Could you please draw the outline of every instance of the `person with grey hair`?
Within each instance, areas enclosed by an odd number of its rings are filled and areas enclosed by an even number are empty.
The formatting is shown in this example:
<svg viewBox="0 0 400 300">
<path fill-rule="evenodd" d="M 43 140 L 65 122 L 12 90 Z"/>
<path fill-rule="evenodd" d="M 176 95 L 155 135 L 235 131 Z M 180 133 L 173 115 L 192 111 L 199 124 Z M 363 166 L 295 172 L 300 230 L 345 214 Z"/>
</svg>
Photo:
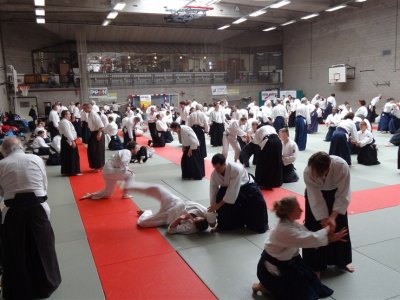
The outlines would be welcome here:
<svg viewBox="0 0 400 300">
<path fill-rule="evenodd" d="M 92 105 L 88 104 L 84 104 L 83 109 L 88 114 L 87 119 L 88 123 L 88 127 L 91 133 L 88 141 L 87 156 L 88 154 L 89 167 L 97 173 L 104 166 L 105 162 L 105 139 L 103 131 L 104 125 L 99 115 L 93 110 Z"/>
<path fill-rule="evenodd" d="M 31 154 L 25 154 L 20 140 L 16 137 L 7 137 L 1 147 L 1 152 L 5 158 L 0 161 L 0 198 L 4 199 L 5 207 L 2 211 L 2 245 L 4 256 L 2 283 L 2 296 L 6 299 L 26 299 L 47 298 L 56 290 L 61 282 L 61 277 L 55 249 L 55 242 L 54 233 L 49 219 L 50 209 L 47 203 L 47 177 L 43 160 L 38 156 Z"/>
<path fill-rule="evenodd" d="M 209 126 L 204 112 L 203 111 L 203 107 L 199 104 L 196 105 L 196 110 L 188 116 L 188 125 L 192 128 L 196 135 L 199 141 L 200 145 L 200 151 L 203 157 L 207 157 L 207 153 L 205 137 L 205 133 L 209 133 Z"/>
</svg>

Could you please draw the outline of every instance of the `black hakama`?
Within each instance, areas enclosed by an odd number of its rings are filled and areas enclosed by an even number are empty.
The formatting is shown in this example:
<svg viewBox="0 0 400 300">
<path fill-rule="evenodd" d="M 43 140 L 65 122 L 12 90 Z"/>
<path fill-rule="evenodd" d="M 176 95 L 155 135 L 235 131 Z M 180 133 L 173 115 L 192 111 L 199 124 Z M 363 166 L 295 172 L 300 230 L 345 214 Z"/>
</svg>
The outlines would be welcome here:
<svg viewBox="0 0 400 300">
<path fill-rule="evenodd" d="M 298 146 L 299 150 L 299 151 L 303 151 L 306 149 L 307 137 L 307 128 L 306 119 L 302 116 L 297 116 L 295 122 L 295 141 Z"/>
<path fill-rule="evenodd" d="M 116 150 L 120 150 L 124 149 L 123 145 L 118 135 L 115 135 L 110 137 L 110 141 L 108 145 L 109 150 L 116 151 Z"/>
<path fill-rule="evenodd" d="M 74 127 L 78 137 L 82 137 L 81 120 L 79 119 L 75 119 L 73 123 L 72 123 Z"/>
<path fill-rule="evenodd" d="M 172 135 L 171 131 L 167 130 L 165 133 L 165 143 L 171 143 L 175 140 L 174 139 Z"/>
<path fill-rule="evenodd" d="M 331 102 L 329 102 L 328 101 L 327 106 L 324 112 L 323 113 L 323 118 L 326 119 L 331 113 L 332 115 L 332 111 L 333 107 Z"/>
<path fill-rule="evenodd" d="M 331 142 L 330 144 L 329 155 L 333 155 L 338 156 L 344 159 L 348 164 L 349 165 L 351 165 L 351 153 L 348 142 L 347 136 L 347 132 L 345 129 L 341 128 L 337 128 L 332 136 Z"/>
<path fill-rule="evenodd" d="M 165 138 L 165 132 L 157 131 L 156 135 L 153 139 L 152 142 L 152 146 L 155 147 L 165 147 L 166 143 Z"/>
<path fill-rule="evenodd" d="M 148 122 L 148 127 L 151 137 L 151 138 L 154 142 L 155 139 L 157 139 L 157 127 L 155 122 Z"/>
<path fill-rule="evenodd" d="M 277 116 L 279 117 L 276 117 L 273 123 L 273 126 L 277 132 L 278 134 L 279 132 L 279 130 L 285 127 L 285 119 L 281 116 Z"/>
<path fill-rule="evenodd" d="M 291 114 L 289 116 L 288 123 L 288 127 L 291 128 L 295 127 L 295 122 L 296 116 L 295 112 L 291 112 Z"/>
<path fill-rule="evenodd" d="M 81 125 L 82 141 L 84 144 L 88 144 L 90 134 L 90 130 L 86 121 L 81 121 Z"/>
<path fill-rule="evenodd" d="M 308 127 L 307 132 L 310 134 L 317 133 L 318 131 L 318 113 L 315 111 L 314 110 L 311 114 L 311 123 Z"/>
<path fill-rule="evenodd" d="M 42 147 L 34 149 L 33 154 L 40 156 L 50 155 L 50 148 L 48 147 Z"/>
<path fill-rule="evenodd" d="M 210 135 L 211 139 L 210 140 L 210 144 L 213 146 L 222 146 L 223 134 L 225 130 L 224 124 L 223 123 L 219 123 L 213 122 L 210 127 Z"/>
<path fill-rule="evenodd" d="M 367 107 L 368 113 L 366 118 L 370 121 L 368 122 L 372 123 L 376 121 L 375 120 L 378 115 L 376 112 L 376 107 L 371 105 L 372 106 L 372 110 L 371 110 L 368 105 L 368 109 Z"/>
<path fill-rule="evenodd" d="M 391 118 L 391 117 L 390 113 L 386 113 L 382 112 L 380 118 L 378 126 L 378 131 L 387 132 L 389 131 L 389 125 Z"/>
<path fill-rule="evenodd" d="M 330 142 L 332 138 L 332 136 L 336 129 L 336 127 L 329 126 L 331 127 L 328 128 L 328 132 L 327 133 L 324 141 Z"/>
<path fill-rule="evenodd" d="M 53 124 L 53 122 L 49 122 L 48 127 L 51 139 L 51 142 L 57 134 L 58 136 L 59 134 L 58 128 L 56 128 Z"/>
<path fill-rule="evenodd" d="M 66 137 L 62 136 L 61 141 L 60 159 L 61 169 L 61 174 L 71 176 L 75 175 L 80 173 L 80 159 L 79 154 L 78 147 L 73 148 L 68 142 Z"/>
<path fill-rule="evenodd" d="M 264 147 L 260 152 L 257 162 L 255 173 L 255 178 L 258 185 L 270 189 L 276 187 L 280 187 L 283 182 L 282 155 L 282 143 L 277 134 L 273 134 L 264 138 L 269 138 L 268 139 Z"/>
<path fill-rule="evenodd" d="M 364 165 L 368 165 L 366 166 L 381 164 L 378 160 L 377 153 L 377 149 L 376 144 L 372 143 L 363 147 L 359 148 L 357 159 L 358 163 Z"/>
<path fill-rule="evenodd" d="M 132 156 L 131 162 L 135 162 L 135 160 L 140 161 L 143 156 L 143 162 L 146 162 L 148 158 L 147 149 L 145 146 L 141 146 L 139 150 L 133 155 Z"/>
<path fill-rule="evenodd" d="M 90 169 L 99 169 L 103 167 L 105 163 L 105 140 L 104 133 L 102 133 L 100 141 L 97 140 L 97 135 L 98 131 L 93 131 L 95 132 L 91 132 L 90 139 L 89 137 L 87 152 L 89 164 Z"/>
<path fill-rule="evenodd" d="M 394 116 L 392 116 L 390 121 L 389 124 L 389 130 L 391 134 L 394 134 L 400 127 L 400 119 Z"/>
<path fill-rule="evenodd" d="M 132 131 L 132 140 L 129 136 L 129 134 L 126 128 L 124 132 L 123 130 L 123 149 L 126 149 L 128 143 L 132 142 L 130 141 L 135 141 L 136 143 L 136 137 L 135 130 Z"/>
<path fill-rule="evenodd" d="M 322 284 L 321 282 L 313 271 L 303 260 L 300 255 L 286 261 L 280 261 L 270 255 L 265 251 L 263 251 L 257 266 L 257 276 L 261 284 L 278 300 L 290 300 L 294 299 L 301 300 L 315 300 L 328 297 L 333 294 L 333 290 Z M 279 276 L 270 273 L 266 267 L 266 262 L 267 262 L 275 266 L 278 270 L 280 274 Z"/>
<path fill-rule="evenodd" d="M 400 169 L 400 147 L 399 145 L 398 152 L 397 163 L 398 167 L 396 168 Z"/>
<path fill-rule="evenodd" d="M 44 202 L 47 197 L 36 197 L 34 193 L 25 193 L 21 194 L 17 194 L 14 199 L 5 201 L 6 206 L 10 207 L 6 215 L 2 229 L 2 243 L 4 254 L 4 262 L 3 266 L 4 272 L 2 278 L 2 296 L 6 299 L 27 299 L 48 298 L 57 288 L 61 282 L 61 277 L 55 249 L 55 241 L 53 229 L 45 211 L 40 203 Z"/>
<path fill-rule="evenodd" d="M 259 155 L 260 149 L 259 145 L 258 145 L 251 142 L 247 144 L 246 145 L 242 150 L 241 150 L 239 158 L 240 161 L 245 167 L 249 167 L 249 161 L 251 156 L 253 156 L 253 160 L 252 164 L 255 165 L 256 165 L 257 159 Z"/>
<path fill-rule="evenodd" d="M 204 159 L 199 149 L 193 150 L 192 149 L 192 153 L 191 157 L 188 157 L 188 152 L 190 148 L 191 147 L 184 147 L 184 151 L 181 160 L 182 179 L 190 179 L 201 180 L 205 175 L 205 170 Z"/>
<path fill-rule="evenodd" d="M 192 128 L 196 135 L 198 139 L 200 147 L 199 145 L 199 148 L 200 152 L 204 159 L 205 158 L 207 157 L 206 141 L 205 140 L 204 128 L 198 125 L 193 125 Z"/>
<path fill-rule="evenodd" d="M 290 165 L 283 166 L 283 183 L 291 183 L 296 182 L 300 179 L 299 178 L 295 170 L 296 170 L 293 164 L 288 164 Z"/>
<path fill-rule="evenodd" d="M 352 263 L 352 254 L 350 232 L 345 238 L 345 242 L 341 241 L 335 242 L 323 247 L 315 248 L 302 249 L 303 259 L 315 272 L 323 271 L 329 266 L 333 265 L 343 269 L 345 269 L 348 264 Z M 304 224 L 307 229 L 314 232 L 322 229 L 320 222 L 316 220 L 311 210 L 307 195 L 307 189 L 305 195 L 306 202 L 305 215 L 305 222 Z M 321 191 L 324 199 L 319 201 L 325 201 L 328 209 L 328 214 L 331 214 L 335 200 L 335 196 L 337 189 L 333 190 L 327 191 Z M 335 232 L 339 232 L 343 228 L 349 229 L 347 213 L 344 215 L 339 214 L 336 220 L 336 227 Z"/>
<path fill-rule="evenodd" d="M 218 230 L 228 230 L 239 229 L 245 226 L 250 229 L 258 233 L 265 233 L 268 229 L 268 216 L 266 202 L 258 186 L 254 183 L 247 183 L 240 188 L 238 196 L 234 204 L 225 203 L 218 211 L 217 223 L 218 225 Z M 219 203 L 225 195 L 227 187 L 220 187 L 216 197 L 216 202 Z"/>
</svg>

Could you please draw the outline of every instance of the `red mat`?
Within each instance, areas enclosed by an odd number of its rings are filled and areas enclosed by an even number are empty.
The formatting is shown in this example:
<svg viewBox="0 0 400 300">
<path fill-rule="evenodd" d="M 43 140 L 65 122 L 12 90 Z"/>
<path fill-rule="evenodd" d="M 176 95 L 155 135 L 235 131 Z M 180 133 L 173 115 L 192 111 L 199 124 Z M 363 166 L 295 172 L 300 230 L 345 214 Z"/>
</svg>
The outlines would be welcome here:
<svg viewBox="0 0 400 300">
<path fill-rule="evenodd" d="M 136 226 L 137 217 L 136 212 L 138 207 L 129 199 L 121 199 L 122 192 L 118 187 L 111 199 L 78 201 L 80 197 L 86 193 L 95 191 L 103 187 L 103 181 L 101 173 L 94 174 L 89 172 L 86 150 L 83 146 L 79 145 L 81 169 L 85 176 L 79 176 L 69 177 L 74 196 L 79 210 L 105 295 L 107 299 L 187 299 L 191 298 L 204 299 L 216 299 L 212 293 L 188 266 L 156 229 L 141 229 Z M 186 284 L 177 284 L 182 282 Z"/>
<path fill-rule="evenodd" d="M 352 192 L 351 201 L 348 211 L 349 214 L 355 214 L 392 207 L 400 205 L 400 185 L 390 185 L 379 188 Z M 276 188 L 271 191 L 265 190 L 262 191 L 267 203 L 268 208 L 272 208 L 274 202 L 286 196 L 292 195 L 297 197 L 303 209 L 305 205 L 304 195 L 300 195 L 294 192 L 281 188 Z M 155 153 L 167 159 L 176 164 L 180 165 L 180 162 L 182 154 L 179 148 L 168 146 L 161 148 L 156 148 Z M 209 179 L 213 169 L 211 162 L 209 160 L 205 160 L 206 178 Z M 140 137 L 137 142 L 146 144 L 148 139 L 144 137 Z"/>
</svg>

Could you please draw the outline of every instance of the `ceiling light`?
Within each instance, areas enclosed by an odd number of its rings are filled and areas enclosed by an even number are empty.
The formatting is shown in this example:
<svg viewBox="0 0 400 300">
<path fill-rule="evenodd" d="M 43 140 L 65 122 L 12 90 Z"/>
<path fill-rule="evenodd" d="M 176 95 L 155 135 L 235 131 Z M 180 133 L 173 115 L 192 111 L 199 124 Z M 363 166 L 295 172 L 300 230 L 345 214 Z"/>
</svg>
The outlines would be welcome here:
<svg viewBox="0 0 400 300">
<path fill-rule="evenodd" d="M 326 12 L 331 12 L 344 8 L 348 6 L 345 5 L 340 5 L 338 6 L 327 9 L 326 8 Z"/>
<path fill-rule="evenodd" d="M 285 26 L 290 25 L 296 22 L 296 20 L 292 20 L 290 21 L 289 21 L 285 23 L 281 24 L 281 26 Z"/>
<path fill-rule="evenodd" d="M 45 16 L 45 10 L 42 8 L 37 8 L 39 9 L 35 9 L 35 12 L 36 16 Z"/>
<path fill-rule="evenodd" d="M 36 6 L 45 6 L 45 0 L 34 0 L 35 7 Z"/>
<path fill-rule="evenodd" d="M 180 56 L 179 59 L 182 59 L 184 57 Z"/>
<path fill-rule="evenodd" d="M 110 24 L 110 20 L 105 20 L 102 24 L 102 26 L 108 26 Z"/>
<path fill-rule="evenodd" d="M 107 17 L 107 19 L 115 19 L 117 17 L 118 13 L 119 12 L 116 12 L 112 11 L 114 12 L 110 12 Z"/>
<path fill-rule="evenodd" d="M 225 25 L 223 26 L 218 28 L 218 30 L 222 30 L 226 29 L 230 27 L 230 25 Z"/>
<path fill-rule="evenodd" d="M 252 17 L 256 17 L 266 13 L 268 11 L 264 9 L 262 9 L 257 11 L 256 11 L 250 14 L 249 16 Z"/>
<path fill-rule="evenodd" d="M 157 60 L 157 56 L 154 56 L 154 59 Z"/>
<path fill-rule="evenodd" d="M 313 13 L 315 14 L 311 14 L 303 17 L 301 19 L 305 20 L 313 18 L 318 16 L 320 14 L 316 13 Z"/>
<path fill-rule="evenodd" d="M 278 8 L 282 7 L 291 3 L 291 1 L 283 0 L 271 5 L 271 6 L 268 7 L 272 8 Z"/>
<path fill-rule="evenodd" d="M 39 17 L 41 18 L 36 18 L 36 22 L 39 24 L 45 24 L 45 18 Z"/>
<path fill-rule="evenodd" d="M 267 28 L 262 31 L 266 32 L 271 31 L 276 29 L 278 27 L 269 27 L 271 28 Z"/>
<path fill-rule="evenodd" d="M 245 22 L 247 19 L 243 17 L 233 22 L 233 24 L 239 24 Z"/>
<path fill-rule="evenodd" d="M 131 59 L 131 57 L 129 56 L 126 58 Z"/>
<path fill-rule="evenodd" d="M 119 2 L 121 3 L 118 3 L 115 5 L 113 9 L 116 11 L 122 11 L 126 5 L 127 4 L 123 2 Z"/>
<path fill-rule="evenodd" d="M 356 0 L 355 2 L 359 3 L 368 1 L 366 0 Z"/>
</svg>

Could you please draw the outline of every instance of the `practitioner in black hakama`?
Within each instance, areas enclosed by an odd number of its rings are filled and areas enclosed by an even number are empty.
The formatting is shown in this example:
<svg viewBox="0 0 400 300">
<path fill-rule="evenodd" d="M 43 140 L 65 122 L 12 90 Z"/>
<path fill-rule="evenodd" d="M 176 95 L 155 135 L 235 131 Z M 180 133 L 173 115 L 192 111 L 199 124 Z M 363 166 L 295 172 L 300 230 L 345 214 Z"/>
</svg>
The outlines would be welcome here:
<svg viewBox="0 0 400 300">
<path fill-rule="evenodd" d="M 217 154 L 212 157 L 212 162 L 214 169 L 210 179 L 210 206 L 208 209 L 209 212 L 217 212 L 217 230 L 228 230 L 246 227 L 258 233 L 265 233 L 268 229 L 268 218 L 266 202 L 259 188 L 254 182 L 253 177 L 249 175 L 242 165 L 235 163 L 226 163 L 225 157 L 221 154 Z"/>
<path fill-rule="evenodd" d="M 4 257 L 3 264 L 2 287 L 2 298 L 7 299 L 30 299 L 47 298 L 57 289 L 61 282 L 61 277 L 55 249 L 55 242 L 54 233 L 49 219 L 50 209 L 46 201 L 47 197 L 47 180 L 45 166 L 41 158 L 31 154 L 25 154 L 19 139 L 14 137 L 4 139 L 1 151 L 5 158 L 0 161 L 0 191 L 5 200 L 4 204 L 3 215 L 5 214 L 4 222 L 1 227 L 1 240 Z"/>
<path fill-rule="evenodd" d="M 77 145 L 77 134 L 73 125 L 70 121 L 71 115 L 68 110 L 61 113 L 61 120 L 59 126 L 59 130 L 61 137 L 60 163 L 61 165 L 61 174 L 65 175 L 72 176 L 80 174 L 80 160 L 79 153 Z"/>
<path fill-rule="evenodd" d="M 306 185 L 305 200 L 306 198 L 305 225 L 310 231 L 317 231 L 326 226 L 331 226 L 331 232 L 338 232 L 348 227 L 347 209 L 350 202 L 350 173 L 348 164 L 342 158 L 335 156 L 330 156 L 324 152 L 317 152 L 309 158 L 308 165 L 304 171 L 304 180 Z M 350 234 L 348 234 L 345 242 L 337 243 L 333 243 L 327 246 L 314 249 L 303 249 L 303 258 L 310 267 L 316 272 L 320 272 L 326 269 L 330 264 L 349 272 L 355 272 L 352 263 L 352 254 Z"/>
<path fill-rule="evenodd" d="M 105 165 L 105 139 L 103 131 L 104 125 L 100 117 L 97 113 L 92 110 L 91 104 L 85 104 L 84 109 L 88 114 L 88 126 L 91 133 L 88 141 L 87 156 L 88 154 L 89 167 L 95 171 L 93 172 L 97 172 Z"/>
<path fill-rule="evenodd" d="M 282 144 L 275 130 L 275 128 L 269 125 L 266 125 L 259 128 L 256 133 L 255 138 L 257 140 L 260 150 L 256 165 L 255 176 L 256 183 L 261 187 L 268 189 L 281 186 L 283 182 L 282 155 Z"/>
<path fill-rule="evenodd" d="M 210 130 L 210 144 L 215 147 L 220 146 L 222 146 L 223 134 L 225 130 L 225 126 L 224 125 L 225 121 L 225 117 L 223 111 L 219 103 L 215 104 L 215 109 L 210 114 L 210 123 L 211 121 Z"/>
<path fill-rule="evenodd" d="M 171 130 L 181 135 L 182 147 L 183 152 L 181 161 L 182 179 L 188 179 L 201 180 L 205 175 L 205 170 L 204 159 L 200 151 L 199 146 L 200 145 L 196 135 L 192 128 L 188 126 L 184 125 L 180 125 L 174 121 L 170 126 Z"/>
</svg>

